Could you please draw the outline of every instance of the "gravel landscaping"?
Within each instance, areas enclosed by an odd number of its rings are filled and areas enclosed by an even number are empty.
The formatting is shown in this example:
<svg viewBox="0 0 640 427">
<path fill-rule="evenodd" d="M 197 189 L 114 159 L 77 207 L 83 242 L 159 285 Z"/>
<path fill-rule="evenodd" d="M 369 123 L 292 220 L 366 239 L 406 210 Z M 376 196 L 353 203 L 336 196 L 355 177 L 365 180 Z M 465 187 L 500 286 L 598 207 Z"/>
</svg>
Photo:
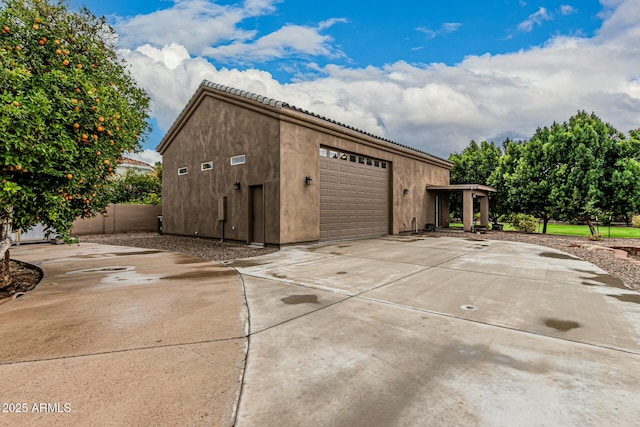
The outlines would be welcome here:
<svg viewBox="0 0 640 427">
<path fill-rule="evenodd" d="M 436 235 L 460 238 L 472 238 L 515 241 L 546 246 L 577 256 L 598 266 L 621 280 L 628 286 L 640 291 L 640 258 L 632 256 L 625 258 L 619 258 L 611 248 L 615 247 L 631 247 L 640 248 L 640 239 L 609 239 L 605 238 L 599 241 L 592 241 L 585 237 L 532 234 L 527 234 L 512 232 L 490 232 L 480 235 L 470 233 L 438 231 Z M 155 233 L 134 233 L 130 234 L 80 236 L 80 242 L 89 242 L 163 250 L 179 252 L 213 261 L 218 261 L 259 256 L 277 251 L 276 247 L 257 248 L 238 243 L 201 238 L 167 235 L 159 235 Z"/>
</svg>

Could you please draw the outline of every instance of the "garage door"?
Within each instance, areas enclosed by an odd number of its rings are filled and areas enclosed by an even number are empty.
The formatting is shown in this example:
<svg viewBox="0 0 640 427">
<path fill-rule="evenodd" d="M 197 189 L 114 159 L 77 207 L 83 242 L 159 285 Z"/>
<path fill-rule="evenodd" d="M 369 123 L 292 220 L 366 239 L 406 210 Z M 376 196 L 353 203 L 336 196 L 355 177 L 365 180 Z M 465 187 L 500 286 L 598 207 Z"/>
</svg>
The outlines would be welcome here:
<svg viewBox="0 0 640 427">
<path fill-rule="evenodd" d="M 389 166 L 387 162 L 351 153 L 347 153 L 323 147 L 320 152 L 320 239 L 326 240 L 385 235 L 389 233 Z"/>
</svg>

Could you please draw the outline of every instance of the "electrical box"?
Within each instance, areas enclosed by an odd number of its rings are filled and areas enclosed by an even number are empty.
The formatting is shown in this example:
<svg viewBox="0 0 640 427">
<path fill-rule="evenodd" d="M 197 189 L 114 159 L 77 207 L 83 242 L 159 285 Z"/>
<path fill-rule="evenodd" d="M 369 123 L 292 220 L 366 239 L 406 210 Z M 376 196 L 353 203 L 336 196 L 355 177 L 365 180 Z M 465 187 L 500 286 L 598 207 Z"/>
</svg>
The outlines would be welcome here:
<svg viewBox="0 0 640 427">
<path fill-rule="evenodd" d="M 228 197 L 224 196 L 219 198 L 218 203 L 218 220 L 221 221 L 226 221 L 227 219 L 227 198 Z"/>
</svg>

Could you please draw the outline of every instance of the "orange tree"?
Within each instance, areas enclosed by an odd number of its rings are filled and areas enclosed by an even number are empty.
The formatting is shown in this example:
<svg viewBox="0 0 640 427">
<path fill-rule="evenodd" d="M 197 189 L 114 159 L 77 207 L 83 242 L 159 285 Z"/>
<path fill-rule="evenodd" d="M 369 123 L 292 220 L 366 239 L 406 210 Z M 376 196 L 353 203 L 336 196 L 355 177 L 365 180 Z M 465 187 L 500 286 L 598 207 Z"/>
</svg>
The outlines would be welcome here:
<svg viewBox="0 0 640 427">
<path fill-rule="evenodd" d="M 84 8 L 77 12 L 71 11 L 62 0 L 3 0 L 0 12 L 0 110 L 0 252 L 6 269 L 12 231 L 27 229 L 39 223 L 69 242 L 72 222 L 78 217 L 89 217 L 103 210 L 108 202 L 107 179 L 111 176 L 123 152 L 140 149 L 141 139 L 148 131 L 148 96 L 136 84 L 123 63 L 117 56 L 114 44 L 118 37 L 103 17 L 99 18 Z M 5 270 L 3 282 L 8 278 Z"/>
</svg>

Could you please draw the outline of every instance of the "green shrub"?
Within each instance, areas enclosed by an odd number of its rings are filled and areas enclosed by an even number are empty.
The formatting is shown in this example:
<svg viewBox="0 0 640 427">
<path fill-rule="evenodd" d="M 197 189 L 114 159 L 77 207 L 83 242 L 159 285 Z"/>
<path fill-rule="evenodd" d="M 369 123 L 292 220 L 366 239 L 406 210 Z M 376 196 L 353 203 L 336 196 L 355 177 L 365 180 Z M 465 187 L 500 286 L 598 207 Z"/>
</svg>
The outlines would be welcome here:
<svg viewBox="0 0 640 427">
<path fill-rule="evenodd" d="M 532 215 L 519 213 L 509 215 L 505 218 L 505 222 L 506 222 L 512 226 L 518 231 L 528 233 L 532 233 L 536 231 L 538 224 L 538 219 Z"/>
<path fill-rule="evenodd" d="M 631 221 L 632 227 L 639 228 L 640 228 L 640 215 L 634 215 Z"/>
</svg>

